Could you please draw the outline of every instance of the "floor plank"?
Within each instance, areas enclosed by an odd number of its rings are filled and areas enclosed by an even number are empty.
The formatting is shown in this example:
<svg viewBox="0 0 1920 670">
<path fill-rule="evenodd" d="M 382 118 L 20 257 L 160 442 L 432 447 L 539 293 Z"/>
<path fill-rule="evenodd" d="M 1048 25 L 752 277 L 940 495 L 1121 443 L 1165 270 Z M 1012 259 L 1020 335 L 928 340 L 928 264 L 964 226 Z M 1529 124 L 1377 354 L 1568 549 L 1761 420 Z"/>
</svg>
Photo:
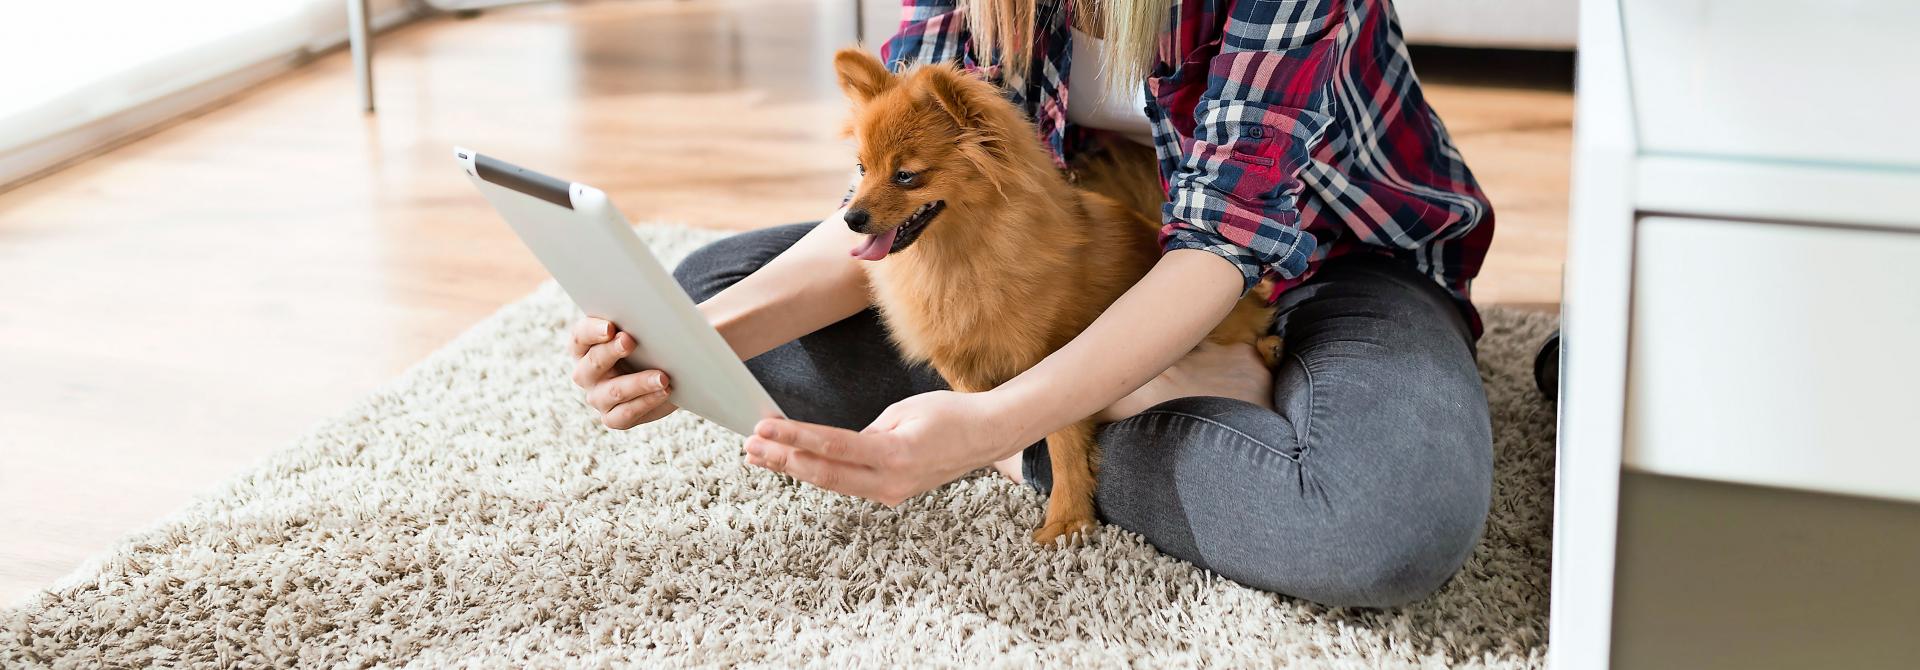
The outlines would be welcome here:
<svg viewBox="0 0 1920 670">
<path fill-rule="evenodd" d="M 711 0 L 526 6 L 490 11 L 475 19 L 434 18 L 381 36 L 376 59 L 380 114 L 357 114 L 347 57 L 339 52 L 159 133 L 0 195 L 0 500 L 0 604 L 24 596 L 236 473 L 538 283 L 545 275 L 453 167 L 449 152 L 457 143 L 603 188 L 630 217 L 745 229 L 818 217 L 838 203 L 852 154 L 837 134 L 842 108 L 826 55 L 853 38 L 846 4 L 802 0 Z M 1499 209 L 1498 239 L 1476 292 L 1482 303 L 1557 303 L 1564 234 L 1571 100 L 1566 77 L 1551 63 L 1530 77 L 1488 79 L 1475 56 L 1440 51 L 1441 68 L 1423 69 L 1430 93 Z"/>
</svg>

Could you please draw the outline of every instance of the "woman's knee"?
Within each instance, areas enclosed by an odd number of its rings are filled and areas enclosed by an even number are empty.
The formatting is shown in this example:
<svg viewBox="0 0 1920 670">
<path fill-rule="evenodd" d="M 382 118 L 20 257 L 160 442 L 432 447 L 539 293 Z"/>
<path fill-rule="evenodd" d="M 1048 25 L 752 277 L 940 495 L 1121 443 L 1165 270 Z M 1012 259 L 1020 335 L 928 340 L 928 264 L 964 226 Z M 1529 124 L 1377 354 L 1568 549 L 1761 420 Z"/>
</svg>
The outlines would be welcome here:
<svg viewBox="0 0 1920 670">
<path fill-rule="evenodd" d="M 1422 599 L 1440 589 L 1462 567 L 1480 541 L 1487 513 L 1487 498 L 1463 491 L 1463 495 L 1451 495 L 1410 504 L 1404 502 L 1379 506 L 1344 526 L 1346 552 L 1332 565 L 1337 571 L 1328 584 L 1328 593 L 1316 600 L 1332 605 L 1376 607 L 1399 606 Z"/>
<path fill-rule="evenodd" d="M 1470 533 L 1460 537 L 1408 540 L 1399 546 L 1387 546 L 1352 561 L 1346 585 L 1349 591 L 1341 604 L 1350 606 L 1389 607 L 1407 604 L 1423 599 L 1441 588 L 1459 569 L 1477 542 L 1478 533 Z"/>
<path fill-rule="evenodd" d="M 1314 540 L 1303 537 L 1281 538 L 1259 533 L 1248 533 L 1242 538 L 1269 546 L 1241 546 L 1225 554 L 1264 559 L 1237 564 L 1215 560 L 1208 567 L 1221 575 L 1252 588 L 1300 598 L 1334 607 L 1394 607 L 1418 601 L 1439 590 L 1460 568 L 1478 541 L 1478 529 L 1462 533 L 1455 525 L 1409 531 L 1395 523 L 1395 528 L 1369 528 L 1363 523 L 1334 531 L 1343 537 Z M 1300 544 L 1322 542 L 1344 545 L 1344 550 L 1324 551 L 1332 547 L 1304 547 Z"/>
<path fill-rule="evenodd" d="M 1237 473 L 1221 473 L 1211 490 L 1262 493 L 1230 496 L 1232 500 L 1215 502 L 1202 512 L 1203 519 L 1189 517 L 1190 534 L 1183 538 L 1203 566 L 1253 588 L 1302 598 L 1330 606 L 1393 607 L 1421 600 L 1441 588 L 1464 564 L 1480 541 L 1488 511 L 1489 491 L 1480 478 L 1466 477 L 1416 481 L 1358 483 L 1320 468 L 1311 454 L 1301 459 L 1293 477 L 1262 475 L 1268 469 L 1252 464 Z M 1185 507 L 1189 515 L 1197 511 L 1192 500 L 1156 501 Z"/>
<path fill-rule="evenodd" d="M 811 228 L 814 224 L 792 224 L 733 235 L 708 244 L 692 252 L 673 269 L 673 277 L 695 302 L 704 301 L 756 271 L 791 246 Z"/>
<path fill-rule="evenodd" d="M 1221 398 L 1185 398 L 1165 404 L 1103 430 L 1098 502 L 1103 518 L 1142 535 L 1164 552 L 1196 563 L 1243 585 L 1335 606 L 1391 607 L 1419 600 L 1437 590 L 1459 569 L 1478 542 L 1486 517 L 1490 491 L 1490 437 L 1463 430 L 1458 444 L 1410 449 L 1353 449 L 1324 443 L 1304 452 L 1293 440 L 1295 426 L 1273 412 Z M 1427 465 L 1347 459 L 1358 454 L 1392 454 Z"/>
<path fill-rule="evenodd" d="M 1327 581 L 1328 593 L 1313 599 L 1326 604 L 1375 607 L 1397 606 L 1420 600 L 1442 587 L 1463 565 L 1480 541 L 1490 508 L 1492 482 L 1491 437 L 1484 432 L 1462 428 L 1451 431 L 1449 440 L 1430 435 L 1412 445 L 1369 450 L 1376 458 L 1331 463 L 1324 460 L 1344 450 L 1333 444 L 1314 447 L 1322 463 L 1308 459 L 1307 467 L 1342 483 L 1331 508 L 1325 541 L 1334 547 L 1333 578 Z M 1391 453 L 1384 462 L 1376 457 Z"/>
</svg>

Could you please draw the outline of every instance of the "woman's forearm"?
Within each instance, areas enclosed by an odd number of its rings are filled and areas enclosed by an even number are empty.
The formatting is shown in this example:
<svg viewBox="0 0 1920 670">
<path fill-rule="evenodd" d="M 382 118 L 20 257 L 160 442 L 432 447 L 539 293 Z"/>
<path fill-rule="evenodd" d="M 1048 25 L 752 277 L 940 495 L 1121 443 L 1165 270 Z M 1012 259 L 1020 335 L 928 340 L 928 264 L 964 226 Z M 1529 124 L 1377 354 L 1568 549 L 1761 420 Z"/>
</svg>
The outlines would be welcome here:
<svg viewBox="0 0 1920 670">
<path fill-rule="evenodd" d="M 837 211 L 764 267 L 700 304 L 699 308 L 741 358 L 748 359 L 862 311 L 872 303 L 865 272 L 847 252 L 859 242 L 859 235 L 848 229 Z"/>
<path fill-rule="evenodd" d="M 1144 278 L 1120 298 L 1077 338 L 1027 371 L 992 391 L 1019 434 L 1013 448 L 1024 447 L 1057 429 L 1094 414 L 1147 383 L 1187 354 L 1227 315 L 1242 294 L 1243 279 L 1237 267 L 1214 254 L 1198 250 L 1178 250 L 1166 254 Z"/>
</svg>

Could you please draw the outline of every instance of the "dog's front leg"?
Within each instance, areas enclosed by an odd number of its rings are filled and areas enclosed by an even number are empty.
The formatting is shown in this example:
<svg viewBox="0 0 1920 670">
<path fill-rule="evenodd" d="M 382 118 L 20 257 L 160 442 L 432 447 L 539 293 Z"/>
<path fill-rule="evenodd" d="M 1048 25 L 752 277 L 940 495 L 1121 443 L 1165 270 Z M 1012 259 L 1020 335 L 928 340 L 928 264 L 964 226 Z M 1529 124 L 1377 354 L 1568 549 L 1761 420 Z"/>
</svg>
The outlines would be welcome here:
<svg viewBox="0 0 1920 670">
<path fill-rule="evenodd" d="M 1094 496 L 1096 486 L 1095 471 L 1098 449 L 1094 439 L 1095 422 L 1083 420 L 1049 435 L 1047 441 L 1051 464 L 1053 485 L 1043 525 L 1033 533 L 1033 540 L 1044 545 L 1054 544 L 1057 539 L 1090 530 L 1095 525 Z"/>
</svg>

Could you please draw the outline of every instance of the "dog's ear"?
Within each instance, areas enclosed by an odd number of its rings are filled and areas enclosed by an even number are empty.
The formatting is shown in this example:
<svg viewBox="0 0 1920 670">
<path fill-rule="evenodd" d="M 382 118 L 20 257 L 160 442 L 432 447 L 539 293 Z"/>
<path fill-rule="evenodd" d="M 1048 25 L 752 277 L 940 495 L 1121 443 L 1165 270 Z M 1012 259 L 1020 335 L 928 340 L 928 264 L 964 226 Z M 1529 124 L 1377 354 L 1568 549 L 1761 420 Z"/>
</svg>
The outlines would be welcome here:
<svg viewBox="0 0 1920 670">
<path fill-rule="evenodd" d="M 834 63 L 841 87 L 847 96 L 856 103 L 864 103 L 891 87 L 895 82 L 895 78 L 873 54 L 858 48 L 850 47 L 836 52 Z"/>
<path fill-rule="evenodd" d="M 949 65 L 928 67 L 927 87 L 933 100 L 954 122 L 962 131 L 977 132 L 988 130 L 992 127 L 987 114 L 987 108 L 979 99 L 979 95 L 999 95 L 987 87 L 982 86 L 983 82 Z"/>
<path fill-rule="evenodd" d="M 1011 118 L 1005 108 L 1009 106 L 995 86 L 949 64 L 924 67 L 925 86 L 932 103 L 950 118 L 959 131 L 958 153 L 977 168 L 1003 197 L 1009 188 L 1033 189 L 1037 187 L 1027 170 L 1003 169 L 1003 165 L 1014 158 L 1017 141 L 1008 135 L 1026 127 Z"/>
</svg>

